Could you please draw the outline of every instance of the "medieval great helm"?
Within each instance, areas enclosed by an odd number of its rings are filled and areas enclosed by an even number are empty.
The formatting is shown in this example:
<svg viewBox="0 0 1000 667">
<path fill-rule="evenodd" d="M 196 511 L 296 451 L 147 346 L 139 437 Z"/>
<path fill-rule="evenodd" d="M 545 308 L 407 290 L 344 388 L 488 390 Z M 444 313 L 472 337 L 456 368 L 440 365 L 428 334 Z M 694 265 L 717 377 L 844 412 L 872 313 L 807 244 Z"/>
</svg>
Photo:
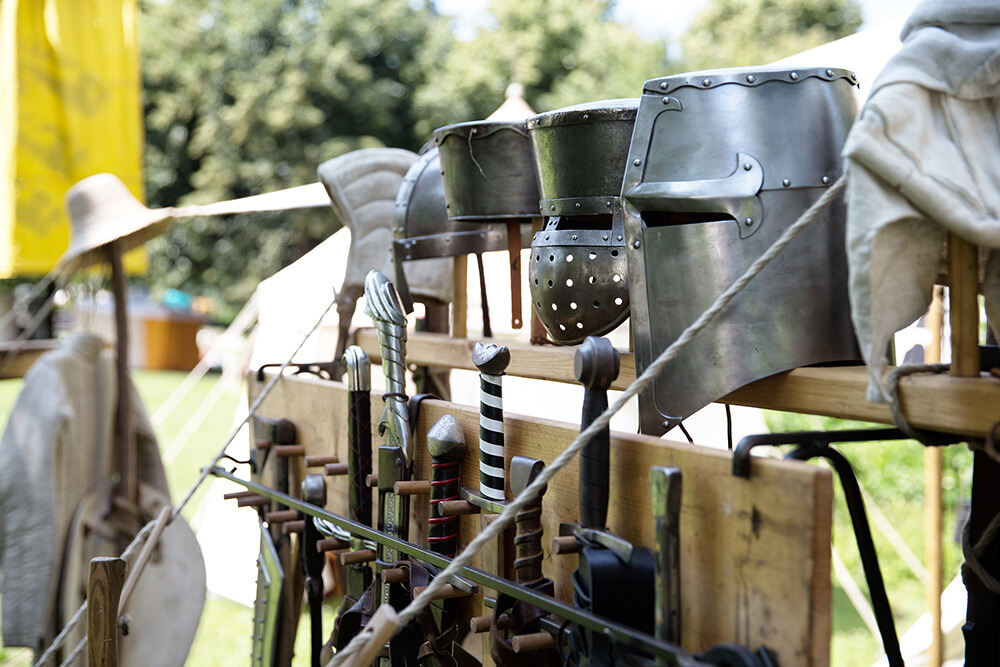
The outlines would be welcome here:
<svg viewBox="0 0 1000 667">
<path fill-rule="evenodd" d="M 586 336 L 602 336 L 626 320 L 629 310 L 624 232 L 619 200 L 620 189 L 638 104 L 637 99 L 620 99 L 582 104 L 537 115 L 527 121 L 540 187 L 542 214 L 547 217 L 544 229 L 533 236 L 529 268 L 529 284 L 534 310 L 554 342 L 562 344 L 580 343 Z"/>
<path fill-rule="evenodd" d="M 691 73 L 650 80 L 644 84 L 622 188 L 636 364 L 640 373 L 690 325 L 841 175 L 840 150 L 857 110 L 855 75 L 844 70 L 821 68 L 786 69 L 752 68 Z M 848 307 L 843 201 L 838 199 L 767 266 L 706 329 L 695 337 L 640 396 L 640 428 L 647 433 L 660 434 L 700 408 L 757 379 L 803 365 L 859 359 Z"/>
</svg>

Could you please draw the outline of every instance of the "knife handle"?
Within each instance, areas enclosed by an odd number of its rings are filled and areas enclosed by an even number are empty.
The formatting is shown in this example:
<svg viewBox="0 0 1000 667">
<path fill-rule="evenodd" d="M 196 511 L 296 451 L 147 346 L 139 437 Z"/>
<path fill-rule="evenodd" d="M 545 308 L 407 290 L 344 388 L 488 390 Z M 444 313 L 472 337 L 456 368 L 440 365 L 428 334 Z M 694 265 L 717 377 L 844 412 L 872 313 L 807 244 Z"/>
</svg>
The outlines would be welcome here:
<svg viewBox="0 0 1000 667">
<path fill-rule="evenodd" d="M 606 426 L 590 439 L 584 446 L 580 454 L 579 486 L 580 520 L 583 528 L 605 529 L 609 500 L 610 431 Z M 608 408 L 607 390 L 586 389 L 582 415 L 582 428 L 587 428 L 601 414 Z"/>
<path fill-rule="evenodd" d="M 349 479 L 349 503 L 352 519 L 367 526 L 372 525 L 372 491 L 366 484 L 366 479 L 372 469 L 372 450 L 370 394 L 367 390 L 349 391 L 349 410 L 348 431 L 349 452 L 348 457 Z"/>
</svg>

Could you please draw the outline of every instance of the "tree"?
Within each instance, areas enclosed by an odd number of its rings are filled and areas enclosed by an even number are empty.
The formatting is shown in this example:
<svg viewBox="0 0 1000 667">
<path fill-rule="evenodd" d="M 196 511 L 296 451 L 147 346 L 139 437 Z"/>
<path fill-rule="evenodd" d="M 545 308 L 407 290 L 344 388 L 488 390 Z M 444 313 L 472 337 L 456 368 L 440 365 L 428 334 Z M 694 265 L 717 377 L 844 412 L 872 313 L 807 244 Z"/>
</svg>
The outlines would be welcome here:
<svg viewBox="0 0 1000 667">
<path fill-rule="evenodd" d="M 858 0 L 713 0 L 697 17 L 682 40 L 685 66 L 690 70 L 737 66 L 761 65 L 854 33 L 862 23 Z"/>
<path fill-rule="evenodd" d="M 239 197 L 316 181 L 316 166 L 328 159 L 357 148 L 376 146 L 419 148 L 423 138 L 414 133 L 413 94 L 425 82 L 421 55 L 432 35 L 437 48 L 446 48 L 451 33 L 435 28 L 441 17 L 409 0 L 213 0 L 176 0 L 144 3 L 142 21 L 142 65 L 147 139 L 145 169 L 149 205 L 196 203 L 189 194 L 196 190 L 199 202 Z M 339 228 L 332 209 L 204 219 L 176 227 L 151 245 L 150 279 L 157 287 L 178 287 L 217 298 L 230 312 L 244 302 L 260 280 L 298 257 Z"/>
<path fill-rule="evenodd" d="M 605 0 L 492 0 L 490 7 L 493 23 L 479 29 L 474 39 L 425 52 L 425 59 L 440 64 L 435 68 L 428 67 L 428 83 L 417 93 L 416 104 L 421 120 L 417 127 L 427 137 L 435 127 L 450 123 L 483 118 L 503 102 L 506 86 L 513 81 L 524 84 L 527 103 L 540 112 L 571 104 L 617 97 L 638 97 L 645 79 L 669 73 L 666 44 L 645 41 L 631 27 L 611 19 L 612 2 Z"/>
</svg>

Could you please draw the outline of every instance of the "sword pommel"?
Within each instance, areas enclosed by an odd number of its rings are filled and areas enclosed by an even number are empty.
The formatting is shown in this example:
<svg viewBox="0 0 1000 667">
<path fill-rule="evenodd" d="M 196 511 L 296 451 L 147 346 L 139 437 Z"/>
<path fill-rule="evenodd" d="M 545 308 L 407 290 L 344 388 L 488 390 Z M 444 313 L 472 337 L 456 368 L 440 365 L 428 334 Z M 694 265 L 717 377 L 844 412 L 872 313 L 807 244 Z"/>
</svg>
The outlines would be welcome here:
<svg viewBox="0 0 1000 667">
<path fill-rule="evenodd" d="M 620 361 L 619 354 L 610 341 L 605 338 L 588 336 L 577 349 L 574 359 L 574 372 L 576 379 L 588 389 L 601 390 L 607 390 L 618 375 L 620 368 Z"/>
<path fill-rule="evenodd" d="M 449 414 L 445 414 L 431 427 L 427 434 L 427 444 L 428 450 L 434 460 L 455 460 L 463 458 L 467 448 L 463 433 L 455 417 Z"/>
<path fill-rule="evenodd" d="M 348 347 L 343 356 L 343 361 L 347 368 L 347 383 L 349 391 L 370 391 L 371 385 L 371 366 L 369 358 L 365 352 L 360 346 L 354 345 Z"/>
<path fill-rule="evenodd" d="M 493 343 L 485 344 L 478 341 L 474 347 L 472 354 L 472 358 L 474 365 L 478 368 L 481 373 L 497 376 L 502 375 L 510 363 L 511 359 L 509 349 L 505 346 L 499 346 Z"/>
</svg>

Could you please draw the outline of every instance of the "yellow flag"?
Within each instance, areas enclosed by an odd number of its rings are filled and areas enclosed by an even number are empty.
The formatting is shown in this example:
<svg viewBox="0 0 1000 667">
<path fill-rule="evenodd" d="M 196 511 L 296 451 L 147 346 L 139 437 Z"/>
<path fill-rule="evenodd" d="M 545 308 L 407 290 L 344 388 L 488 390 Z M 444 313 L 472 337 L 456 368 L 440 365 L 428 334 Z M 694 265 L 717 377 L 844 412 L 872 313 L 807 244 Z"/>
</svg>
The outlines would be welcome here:
<svg viewBox="0 0 1000 667">
<path fill-rule="evenodd" d="M 75 182 L 101 171 L 117 175 L 141 201 L 143 132 L 137 42 L 137 0 L 0 0 L 0 235 L 0 278 L 42 275 L 51 269 L 68 246 L 71 231 L 63 203 L 65 192 Z M 126 266 L 132 273 L 145 271 L 145 255 L 139 250 L 126 258 Z"/>
</svg>

